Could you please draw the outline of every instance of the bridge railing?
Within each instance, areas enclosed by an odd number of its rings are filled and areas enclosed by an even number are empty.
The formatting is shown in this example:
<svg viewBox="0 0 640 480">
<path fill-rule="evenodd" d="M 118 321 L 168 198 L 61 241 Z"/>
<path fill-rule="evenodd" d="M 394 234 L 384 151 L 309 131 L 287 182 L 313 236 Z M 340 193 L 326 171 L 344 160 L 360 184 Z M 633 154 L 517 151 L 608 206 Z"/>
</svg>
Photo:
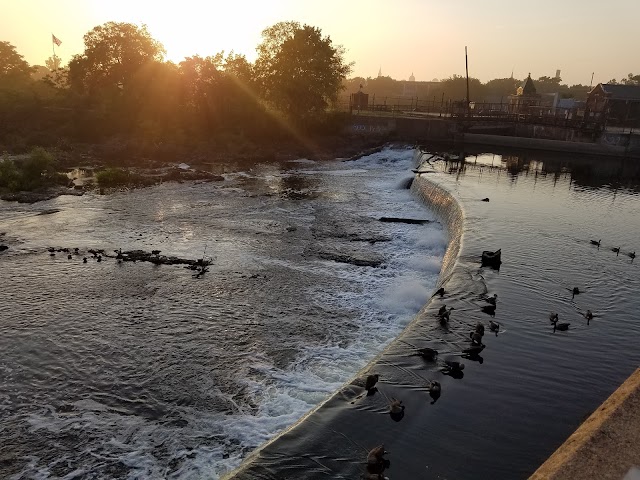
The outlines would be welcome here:
<svg viewBox="0 0 640 480">
<path fill-rule="evenodd" d="M 346 99 L 337 105 L 338 109 L 350 112 L 354 115 L 405 117 L 429 117 L 450 118 L 477 123 L 501 122 L 520 123 L 578 128 L 589 130 L 602 130 L 609 126 L 631 130 L 640 128 L 640 119 L 636 118 L 617 119 L 604 112 L 590 112 L 583 107 L 566 108 L 549 105 L 521 105 L 507 103 L 471 102 L 468 106 L 462 101 L 427 99 L 404 97 L 376 97 L 375 95 L 368 98 L 368 103 L 359 105 L 351 103 Z"/>
</svg>

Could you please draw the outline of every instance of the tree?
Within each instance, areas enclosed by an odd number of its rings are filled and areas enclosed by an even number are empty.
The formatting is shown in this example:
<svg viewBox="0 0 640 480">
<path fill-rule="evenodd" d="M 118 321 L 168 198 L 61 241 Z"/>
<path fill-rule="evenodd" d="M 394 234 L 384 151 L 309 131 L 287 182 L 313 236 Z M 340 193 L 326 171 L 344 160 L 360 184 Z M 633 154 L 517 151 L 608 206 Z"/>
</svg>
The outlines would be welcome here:
<svg viewBox="0 0 640 480">
<path fill-rule="evenodd" d="M 300 22 L 287 21 L 289 22 L 280 22 L 263 30 L 262 35 L 263 40 L 256 49 L 258 53 L 258 58 L 256 62 L 258 73 L 268 73 L 274 61 L 275 56 L 280 52 L 285 41 L 293 37 L 295 32 L 301 28 Z"/>
<path fill-rule="evenodd" d="M 44 66 L 40 65 L 35 65 L 32 67 L 33 71 L 31 75 L 31 78 L 36 81 L 41 80 L 45 80 L 51 73 L 50 69 Z"/>
<path fill-rule="evenodd" d="M 129 23 L 108 22 L 93 29 L 84 36 L 85 52 L 81 55 L 75 55 L 69 64 L 69 79 L 72 86 L 78 90 L 91 91 L 119 88 L 125 90 L 139 69 L 149 62 L 156 61 L 162 61 L 165 51 L 162 45 L 150 36 L 146 26 L 139 27 Z"/>
<path fill-rule="evenodd" d="M 18 54 L 15 47 L 7 41 L 0 41 L 0 79 L 28 79 L 33 70 L 20 54 Z"/>
<path fill-rule="evenodd" d="M 562 91 L 568 87 L 560 85 L 561 79 L 560 77 L 554 77 L 542 76 L 537 79 L 534 83 L 538 94 L 542 94 L 547 93 L 556 93 Z"/>
<path fill-rule="evenodd" d="M 621 80 L 621 83 L 627 85 L 640 85 L 640 75 L 634 75 L 630 72 L 627 77 L 627 78 Z"/>
<path fill-rule="evenodd" d="M 254 69 L 252 64 L 246 60 L 246 56 L 235 54 L 232 50 L 224 60 L 224 69 L 225 73 L 235 78 L 247 87 L 254 81 Z"/>
<path fill-rule="evenodd" d="M 511 77 L 511 78 L 494 79 L 487 82 L 484 86 L 485 96 L 489 97 L 496 102 L 498 98 L 505 98 L 516 93 L 517 88 L 522 82 Z"/>
<path fill-rule="evenodd" d="M 256 65 L 256 71 L 264 97 L 291 118 L 300 119 L 308 115 L 324 111 L 329 103 L 336 101 L 339 92 L 343 86 L 343 81 L 351 70 L 351 65 L 344 62 L 344 49 L 340 46 L 333 46 L 330 37 L 323 37 L 320 29 L 306 25 L 301 27 L 297 22 L 281 22 L 262 31 L 263 41 L 257 48 L 259 55 Z"/>
<path fill-rule="evenodd" d="M 467 96 L 467 82 L 466 77 L 454 74 L 453 76 L 447 79 L 443 79 L 438 87 L 440 95 L 444 92 L 444 98 L 447 99 L 463 101 Z M 484 98 L 483 85 L 477 78 L 469 77 L 469 89 L 470 101 L 478 101 Z M 434 94 L 439 95 L 435 91 Z"/>
<path fill-rule="evenodd" d="M 60 69 L 61 65 L 61 58 L 56 55 L 54 55 L 45 60 L 45 65 L 50 71 L 54 71 Z"/>
<path fill-rule="evenodd" d="M 396 97 L 402 94 L 402 84 L 388 76 L 380 76 L 373 78 L 367 78 L 366 85 L 366 93 L 376 96 L 376 102 L 381 103 L 384 97 Z"/>
</svg>

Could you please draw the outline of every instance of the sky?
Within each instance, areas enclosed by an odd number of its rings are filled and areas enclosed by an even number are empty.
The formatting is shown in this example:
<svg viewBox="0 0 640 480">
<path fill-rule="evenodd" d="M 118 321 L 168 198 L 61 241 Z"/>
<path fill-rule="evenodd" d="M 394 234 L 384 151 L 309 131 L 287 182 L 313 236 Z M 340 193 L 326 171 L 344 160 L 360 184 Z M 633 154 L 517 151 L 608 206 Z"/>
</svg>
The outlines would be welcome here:
<svg viewBox="0 0 640 480">
<path fill-rule="evenodd" d="M 485 82 L 491 79 L 509 77 L 513 71 L 515 78 L 553 76 L 559 68 L 564 84 L 590 84 L 593 72 L 593 84 L 640 73 L 640 0 L 528 0 L 520 2 L 497 0 L 183 0 L 176 1 L 118 0 L 0 0 L 0 41 L 9 41 L 31 65 L 42 64 L 52 53 L 51 33 L 63 42 L 55 51 L 65 65 L 72 56 L 84 52 L 83 35 L 96 26 L 111 21 L 146 24 L 152 36 L 166 47 L 168 59 L 176 62 L 196 54 L 207 56 L 222 51 L 246 55 L 250 62 L 254 60 L 263 29 L 280 21 L 297 21 L 320 28 L 334 43 L 346 47 L 346 61 L 355 62 L 352 76 L 375 77 L 380 69 L 383 75 L 399 80 L 408 79 L 412 72 L 417 80 L 440 79 L 465 72 L 464 49 L 469 48 L 469 75 Z"/>
</svg>

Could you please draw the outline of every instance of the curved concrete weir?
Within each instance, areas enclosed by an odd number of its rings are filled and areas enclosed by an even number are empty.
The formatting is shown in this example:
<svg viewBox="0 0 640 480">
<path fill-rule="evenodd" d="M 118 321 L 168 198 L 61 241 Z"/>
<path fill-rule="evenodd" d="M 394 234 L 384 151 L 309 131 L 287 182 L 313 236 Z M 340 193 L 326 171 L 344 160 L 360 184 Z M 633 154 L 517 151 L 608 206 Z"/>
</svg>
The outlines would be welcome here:
<svg viewBox="0 0 640 480">
<path fill-rule="evenodd" d="M 352 383 L 348 384 L 281 434 L 251 454 L 239 468 L 223 477 L 236 479 L 327 478 L 359 478 L 363 473 L 368 450 L 382 443 L 393 452 L 393 462 L 418 455 L 424 445 L 419 440 L 433 413 L 429 411 L 431 399 L 427 387 L 428 381 L 435 377 L 436 363 L 428 363 L 414 354 L 415 350 L 410 345 L 428 346 L 424 339 L 429 339 L 428 345 L 440 352 L 459 352 L 464 339 L 468 326 L 457 321 L 443 332 L 435 316 L 443 302 L 437 297 L 425 305 L 401 335 L 357 375 Z M 443 286 L 448 290 L 465 282 L 467 268 L 459 265 L 458 261 L 463 239 L 464 213 L 462 206 L 449 191 L 424 177 L 417 176 L 411 187 L 412 191 L 427 203 L 446 229 L 448 242 L 437 286 Z M 400 398 L 412 417 L 409 422 L 393 422 L 389 420 L 387 401 L 392 398 Z M 380 374 L 379 392 L 374 395 L 366 396 L 361 379 L 371 373 Z M 395 476 L 400 470 L 394 465 L 391 475 Z M 478 285 L 478 293 L 485 290 L 483 285 Z M 457 271 L 462 278 L 456 281 Z"/>
</svg>

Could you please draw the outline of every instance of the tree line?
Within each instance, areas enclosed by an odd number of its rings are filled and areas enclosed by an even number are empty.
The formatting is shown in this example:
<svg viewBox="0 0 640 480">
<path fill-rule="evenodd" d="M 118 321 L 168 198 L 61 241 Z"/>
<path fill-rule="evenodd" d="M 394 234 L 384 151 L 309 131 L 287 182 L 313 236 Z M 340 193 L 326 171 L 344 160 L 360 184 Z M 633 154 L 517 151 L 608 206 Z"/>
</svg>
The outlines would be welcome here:
<svg viewBox="0 0 640 480">
<path fill-rule="evenodd" d="M 466 76 L 454 75 L 448 78 L 429 82 L 416 82 L 411 89 L 412 96 L 417 97 L 421 100 L 438 102 L 461 101 L 466 98 Z M 369 94 L 369 101 L 374 94 L 377 102 L 400 97 L 407 95 L 407 81 L 396 80 L 388 76 L 373 77 L 357 77 L 346 80 L 345 85 L 346 92 L 355 93 L 362 87 L 362 91 Z M 476 78 L 469 77 L 469 96 L 471 101 L 493 103 L 508 102 L 508 96 L 516 94 L 517 88 L 523 84 L 524 80 L 511 77 L 488 80 L 485 84 Z M 589 85 L 576 84 L 571 86 L 562 83 L 562 78 L 543 76 L 536 79 L 532 79 L 538 93 L 542 94 L 551 93 L 558 93 L 561 98 L 572 98 L 579 101 L 585 101 L 590 89 Z M 628 78 L 621 80 L 621 84 L 640 85 L 640 75 L 629 74 Z M 610 83 L 618 83 L 614 78 Z"/>
<path fill-rule="evenodd" d="M 281 22 L 263 30 L 256 61 L 252 64 L 242 55 L 221 52 L 207 57 L 191 56 L 178 63 L 166 61 L 164 46 L 151 36 L 146 27 L 125 23 L 109 22 L 94 28 L 84 36 L 84 52 L 74 56 L 66 66 L 62 66 L 58 57 L 50 57 L 44 66 L 30 66 L 9 42 L 0 42 L 0 151 L 25 151 L 32 145 L 61 147 L 78 142 L 97 143 L 114 138 L 134 139 L 141 144 L 156 145 L 163 143 L 190 144 L 201 142 L 220 145 L 239 141 L 258 142 L 299 135 L 311 131 L 332 131 L 340 126 L 329 112 L 353 66 L 344 60 L 344 49 L 315 27 L 294 22 Z"/>
<path fill-rule="evenodd" d="M 10 43 L 0 40 L 0 151 L 22 152 L 36 146 L 65 148 L 76 143 L 101 143 L 114 138 L 133 139 L 142 146 L 202 144 L 222 149 L 238 143 L 265 144 L 280 139 L 341 132 L 347 115 L 335 107 L 361 88 L 380 99 L 405 95 L 405 82 L 386 77 L 348 79 L 353 64 L 346 62 L 344 47 L 334 44 L 319 28 L 294 22 L 281 22 L 263 30 L 256 61 L 251 63 L 242 55 L 221 52 L 207 57 L 195 55 L 177 63 L 166 61 L 164 46 L 150 35 L 146 27 L 127 23 L 109 22 L 94 28 L 84 36 L 84 52 L 75 55 L 65 67 L 57 56 L 50 57 L 43 66 L 30 66 Z M 466 78 L 454 75 L 438 82 L 415 82 L 413 95 L 433 102 L 463 100 L 466 96 Z M 470 77 L 470 100 L 498 102 L 513 94 L 522 81 L 514 78 L 495 79 L 485 83 Z M 560 78 L 541 77 L 534 81 L 539 93 L 559 93 L 566 98 L 585 99 L 589 88 L 584 85 L 563 85 Z M 629 74 L 621 83 L 640 84 L 640 75 Z"/>
</svg>

